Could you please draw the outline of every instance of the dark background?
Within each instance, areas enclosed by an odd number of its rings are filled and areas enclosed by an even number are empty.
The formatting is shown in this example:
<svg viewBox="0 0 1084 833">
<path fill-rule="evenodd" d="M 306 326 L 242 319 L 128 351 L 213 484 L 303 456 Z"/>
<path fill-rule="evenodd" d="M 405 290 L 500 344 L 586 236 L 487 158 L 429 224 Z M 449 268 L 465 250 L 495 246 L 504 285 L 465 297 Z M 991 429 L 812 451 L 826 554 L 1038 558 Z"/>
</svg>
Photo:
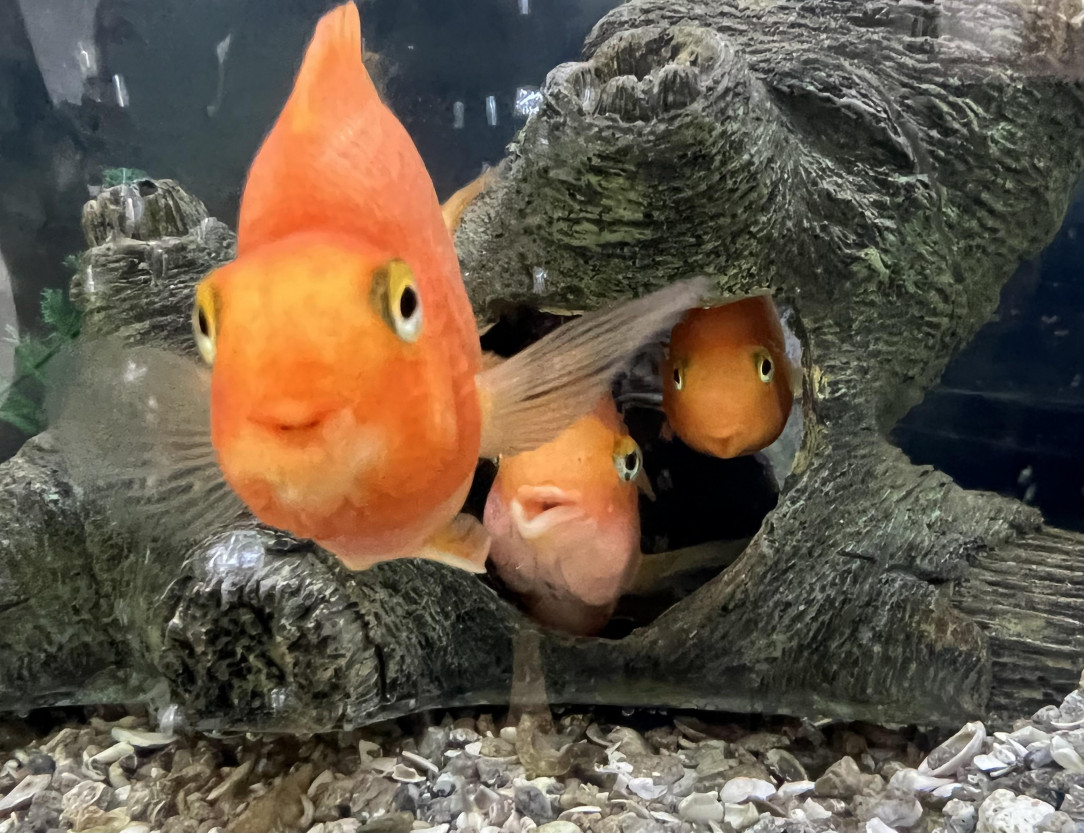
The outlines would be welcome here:
<svg viewBox="0 0 1084 833">
<path fill-rule="evenodd" d="M 329 0 L 98 0 L 0 0 L 0 249 L 11 274 L 20 330 L 37 328 L 40 290 L 67 284 L 64 256 L 83 248 L 78 212 L 104 168 L 125 166 L 180 180 L 221 220 L 233 224 L 246 168 L 285 97 L 316 19 L 336 2 Z M 941 384 L 895 428 L 894 438 L 915 462 L 934 464 L 965 486 L 1012 494 L 1036 504 L 1054 524 L 1084 530 L 1084 199 L 1077 199 L 1057 240 L 1036 261 L 1025 263 L 1005 289 L 998 314 L 948 369 Z M 576 59 L 587 31 L 616 0 L 531 0 L 525 15 L 518 0 L 362 0 L 364 48 L 381 56 L 378 68 L 390 104 L 417 143 L 442 199 L 498 159 L 521 122 L 513 111 L 516 88 L 538 86 L 554 64 Z M 78 40 L 91 40 L 97 52 L 96 72 L 79 72 Z M 11 455 L 25 437 L 0 427 L 0 454 Z M 221 88 L 216 46 L 230 35 Z M 117 105 L 113 74 L 123 77 L 128 106 Z M 51 98 L 46 77 L 68 89 L 67 100 Z M 453 128 L 453 102 L 464 102 L 464 127 Z M 495 96 L 497 124 L 487 123 L 485 97 Z"/>
</svg>

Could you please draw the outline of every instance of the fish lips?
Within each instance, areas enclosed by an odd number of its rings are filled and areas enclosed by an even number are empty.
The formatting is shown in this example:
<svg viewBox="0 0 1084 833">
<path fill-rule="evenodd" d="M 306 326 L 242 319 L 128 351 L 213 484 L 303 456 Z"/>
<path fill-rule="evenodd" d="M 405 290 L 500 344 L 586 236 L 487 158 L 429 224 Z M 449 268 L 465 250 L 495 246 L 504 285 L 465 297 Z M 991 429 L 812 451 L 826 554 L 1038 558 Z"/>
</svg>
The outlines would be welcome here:
<svg viewBox="0 0 1084 833">
<path fill-rule="evenodd" d="M 521 537 L 527 541 L 536 541 L 566 524 L 587 523 L 591 521 L 582 505 L 583 496 L 579 491 L 562 489 L 555 486 L 524 486 L 517 490 L 516 497 L 512 500 L 509 509 L 514 524 Z"/>
</svg>

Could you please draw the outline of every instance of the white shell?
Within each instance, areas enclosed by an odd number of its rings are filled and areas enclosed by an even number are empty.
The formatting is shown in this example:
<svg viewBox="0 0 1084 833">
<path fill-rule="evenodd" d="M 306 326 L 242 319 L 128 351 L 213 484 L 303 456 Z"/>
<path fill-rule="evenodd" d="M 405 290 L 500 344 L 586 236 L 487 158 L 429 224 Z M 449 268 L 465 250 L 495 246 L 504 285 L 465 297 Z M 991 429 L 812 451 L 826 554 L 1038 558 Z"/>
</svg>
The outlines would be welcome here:
<svg viewBox="0 0 1084 833">
<path fill-rule="evenodd" d="M 800 807 L 800 809 L 808 820 L 813 821 L 823 820 L 831 818 L 832 813 L 809 797 Z"/>
<path fill-rule="evenodd" d="M 1028 725 L 1007 735 L 1007 738 L 1017 741 L 1026 747 L 1037 742 L 1042 741 L 1049 742 L 1051 735 L 1043 731 L 1032 725 Z"/>
<path fill-rule="evenodd" d="M 1055 735 L 1051 741 L 1049 749 L 1052 759 L 1067 770 L 1076 774 L 1084 774 L 1084 760 L 1069 741 L 1060 735 Z"/>
<path fill-rule="evenodd" d="M 665 812 L 659 811 L 651 811 L 650 816 L 658 821 L 666 823 L 680 823 L 680 819 L 677 817 Z"/>
<path fill-rule="evenodd" d="M 806 780 L 802 781 L 787 782 L 781 785 L 776 792 L 783 798 L 789 798 L 799 796 L 813 791 L 815 784 L 813 781 Z"/>
<path fill-rule="evenodd" d="M 610 741 L 602 733 L 600 728 L 597 723 L 590 723 L 586 730 L 586 737 L 592 742 L 605 748 L 610 746 Z"/>
<path fill-rule="evenodd" d="M 667 791 L 667 787 L 663 785 L 656 785 L 651 778 L 644 777 L 642 778 L 628 778 L 628 789 L 639 797 L 648 800 L 654 800 L 664 795 Z"/>
<path fill-rule="evenodd" d="M 159 749 L 174 743 L 177 739 L 176 735 L 126 729 L 119 727 L 114 727 L 111 731 L 113 739 L 118 742 L 127 743 L 138 749 Z"/>
<path fill-rule="evenodd" d="M 746 777 L 736 777 L 726 782 L 720 790 L 720 800 L 725 803 L 742 803 L 754 798 L 765 800 L 777 792 L 774 785 L 761 779 Z"/>
<path fill-rule="evenodd" d="M 714 792 L 694 793 L 680 801 L 677 808 L 679 817 L 686 821 L 697 823 L 705 823 L 711 821 L 722 821 L 724 817 L 724 808 L 717 798 Z"/>
<path fill-rule="evenodd" d="M 0 812 L 9 812 L 29 805 L 36 794 L 49 786 L 52 777 L 46 773 L 38 775 L 28 775 L 0 801 Z"/>
<path fill-rule="evenodd" d="M 754 805 L 746 803 L 740 804 L 729 803 L 724 806 L 724 822 L 732 827 L 736 830 L 743 830 L 757 823 L 760 815 L 759 811 Z"/>
<path fill-rule="evenodd" d="M 985 725 L 979 721 L 974 721 L 967 724 L 954 735 L 930 753 L 917 769 L 921 773 L 941 777 L 954 773 L 967 766 L 981 750 L 986 736 Z"/>
<path fill-rule="evenodd" d="M 914 769 L 902 769 L 895 773 L 890 780 L 888 786 L 892 788 L 898 788 L 911 792 L 930 792 L 945 787 L 953 787 L 957 785 L 953 779 L 937 777 Z"/>
<path fill-rule="evenodd" d="M 108 765 L 120 760 L 130 754 L 134 754 L 135 750 L 133 746 L 126 742 L 119 742 L 92 756 L 88 759 L 87 763 L 97 766 Z"/>
<path fill-rule="evenodd" d="M 1011 741 L 1003 744 L 994 744 L 992 751 L 988 754 L 977 755 L 971 763 L 986 773 L 1003 770 L 1010 768 L 1022 760 L 1026 754 L 1025 750 L 1017 744 L 1013 745 Z"/>
<path fill-rule="evenodd" d="M 404 783 L 418 783 L 426 780 L 425 776 L 422 775 L 412 768 L 402 764 L 396 764 L 392 770 L 391 775 L 392 779 Z"/>
<path fill-rule="evenodd" d="M 439 773 L 439 768 L 429 760 L 417 754 L 404 750 L 401 754 L 403 758 L 413 764 L 434 774 Z"/>
<path fill-rule="evenodd" d="M 380 756 L 382 750 L 380 746 L 370 741 L 364 740 L 359 740 L 358 745 L 359 754 L 363 761 Z"/>
<path fill-rule="evenodd" d="M 379 757 L 371 760 L 367 762 L 369 769 L 381 775 L 389 775 L 397 764 L 396 759 L 388 757 Z"/>
<path fill-rule="evenodd" d="M 1070 693 L 1063 701 L 1058 710 L 1058 716 L 1049 721 L 1054 728 L 1066 730 L 1076 729 L 1084 726 L 1084 695 L 1078 690 Z"/>
</svg>

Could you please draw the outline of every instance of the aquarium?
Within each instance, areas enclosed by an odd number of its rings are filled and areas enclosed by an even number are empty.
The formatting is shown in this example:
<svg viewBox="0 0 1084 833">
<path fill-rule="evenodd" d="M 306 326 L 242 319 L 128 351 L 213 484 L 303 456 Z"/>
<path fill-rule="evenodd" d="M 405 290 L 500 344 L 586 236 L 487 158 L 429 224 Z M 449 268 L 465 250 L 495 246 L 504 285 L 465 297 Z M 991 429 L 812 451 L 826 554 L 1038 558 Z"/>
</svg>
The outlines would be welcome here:
<svg viewBox="0 0 1084 833">
<path fill-rule="evenodd" d="M 461 4 L 380 0 L 0 0 L 0 441 L 0 831 L 475 831 L 479 833 L 1072 831 L 1084 823 L 1084 327 L 1084 11 L 1077 0 L 972 2 L 484 0 Z"/>
</svg>

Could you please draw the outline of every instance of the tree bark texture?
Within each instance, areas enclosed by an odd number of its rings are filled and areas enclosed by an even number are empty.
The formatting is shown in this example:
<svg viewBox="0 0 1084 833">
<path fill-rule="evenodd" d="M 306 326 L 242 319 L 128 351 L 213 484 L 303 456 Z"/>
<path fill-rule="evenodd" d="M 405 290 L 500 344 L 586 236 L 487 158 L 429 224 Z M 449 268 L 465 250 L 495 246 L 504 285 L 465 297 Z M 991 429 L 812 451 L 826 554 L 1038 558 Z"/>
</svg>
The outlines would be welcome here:
<svg viewBox="0 0 1084 833">
<path fill-rule="evenodd" d="M 508 301 L 586 309 L 697 273 L 710 275 L 721 295 L 767 287 L 796 311 L 804 365 L 804 443 L 776 507 L 736 563 L 654 621 L 619 641 L 543 635 L 539 652 L 554 701 L 764 711 L 930 725 L 1015 715 L 1074 689 L 1084 657 L 1083 538 L 1043 527 L 1035 510 L 996 495 L 963 491 L 937 470 L 912 466 L 885 436 L 996 308 L 999 291 L 1022 256 L 1037 252 L 1055 233 L 1084 160 L 1084 44 L 1073 4 L 1030 0 L 941 3 L 641 0 L 615 8 L 589 35 L 583 61 L 554 68 L 543 89 L 543 105 L 513 143 L 501 182 L 469 209 L 456 237 L 466 281 L 481 321 Z M 530 625 L 481 580 L 439 565 L 401 560 L 353 575 L 320 550 L 254 524 L 218 533 L 189 551 L 141 550 L 115 537 L 91 499 L 72 490 L 47 432 L 4 466 L 0 491 L 0 707 L 139 698 L 165 680 L 171 699 L 195 725 L 312 731 L 363 722 L 427 707 L 508 702 L 515 634 Z M 83 213 L 90 248 L 75 288 L 90 333 L 115 333 L 193 353 L 188 320 L 193 285 L 208 269 L 232 256 L 232 235 L 172 182 L 108 191 Z"/>
</svg>

